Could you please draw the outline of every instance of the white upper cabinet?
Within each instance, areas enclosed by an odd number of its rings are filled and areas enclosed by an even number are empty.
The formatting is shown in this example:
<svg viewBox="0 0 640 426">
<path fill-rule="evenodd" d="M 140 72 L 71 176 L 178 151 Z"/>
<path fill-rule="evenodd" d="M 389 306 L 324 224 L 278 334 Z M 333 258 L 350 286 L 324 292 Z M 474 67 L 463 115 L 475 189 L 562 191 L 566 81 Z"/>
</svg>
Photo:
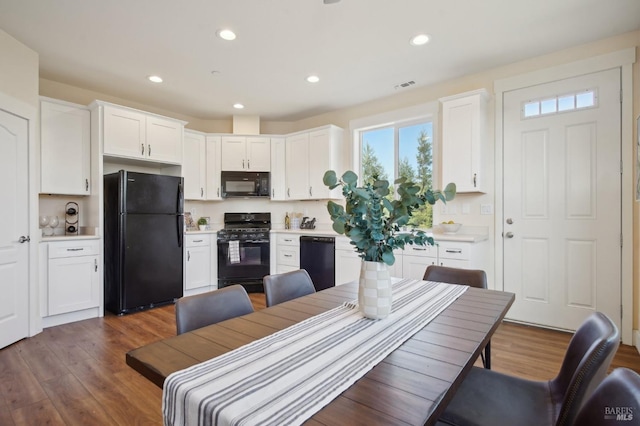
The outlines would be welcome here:
<svg viewBox="0 0 640 426">
<path fill-rule="evenodd" d="M 335 170 L 339 175 L 341 171 L 340 154 L 343 130 L 334 126 L 327 126 L 310 131 L 295 134 L 286 138 L 286 180 L 287 184 L 286 199 L 295 200 L 340 198 L 339 189 L 329 190 L 322 182 L 324 174 L 327 170 Z"/>
<path fill-rule="evenodd" d="M 271 138 L 271 200 L 286 200 L 286 173 L 285 169 L 286 157 L 285 138 Z"/>
<path fill-rule="evenodd" d="M 147 116 L 146 121 L 146 136 L 147 154 L 148 158 L 152 160 L 169 164 L 173 163 L 178 164 L 182 163 L 183 146 L 182 148 L 184 124 L 176 121 L 155 116 Z"/>
<path fill-rule="evenodd" d="M 112 106 L 106 105 L 103 110 L 104 130 L 104 146 L 103 151 L 105 155 L 110 155 L 137 158 L 146 158 L 146 116 L 141 112 L 125 109 L 117 108 Z"/>
<path fill-rule="evenodd" d="M 102 102 L 96 102 L 102 109 L 103 131 L 103 156 L 133 159 L 172 165 L 181 165 L 182 161 L 184 122 Z"/>
<path fill-rule="evenodd" d="M 185 131 L 184 136 L 184 150 L 182 170 L 182 175 L 184 178 L 184 198 L 190 200 L 204 200 L 206 187 L 206 142 L 204 134 L 189 131 Z"/>
<path fill-rule="evenodd" d="M 206 177 L 205 194 L 207 200 L 221 200 L 221 136 L 206 136 Z"/>
<path fill-rule="evenodd" d="M 486 171 L 483 157 L 487 140 L 487 110 L 488 94 L 486 90 L 482 89 L 440 99 L 443 111 L 442 120 L 442 187 L 451 182 L 456 184 L 458 193 L 471 192 L 486 192 Z"/>
<path fill-rule="evenodd" d="M 42 100 L 40 104 L 41 134 L 41 179 L 40 192 L 50 194 L 75 195 L 90 195 L 90 123 L 91 119 L 90 112 L 86 107 L 62 102 L 46 101 Z"/>
<path fill-rule="evenodd" d="M 324 174 L 327 170 L 334 169 L 340 176 L 340 151 L 342 148 L 342 142 L 343 130 L 334 126 L 331 126 L 314 131 L 311 131 L 309 135 L 309 199 L 318 199 L 341 198 L 341 194 L 339 189 L 335 189 L 331 191 L 324 185 L 323 180 Z"/>
<path fill-rule="evenodd" d="M 222 166 L 224 171 L 270 171 L 271 164 L 270 155 L 270 138 L 257 136 L 253 137 L 237 136 L 225 136 L 221 138 L 222 148 Z"/>
<path fill-rule="evenodd" d="M 182 170 L 182 176 L 184 177 L 185 199 L 190 200 L 220 200 L 220 161 L 221 157 L 220 152 L 220 136 L 211 136 L 198 132 L 186 130 L 184 138 L 184 156 Z"/>
<path fill-rule="evenodd" d="M 286 137 L 286 162 L 285 173 L 287 186 L 286 193 L 286 199 L 295 200 L 308 199 L 309 195 L 308 191 L 309 187 L 309 133 L 306 132 Z"/>
</svg>

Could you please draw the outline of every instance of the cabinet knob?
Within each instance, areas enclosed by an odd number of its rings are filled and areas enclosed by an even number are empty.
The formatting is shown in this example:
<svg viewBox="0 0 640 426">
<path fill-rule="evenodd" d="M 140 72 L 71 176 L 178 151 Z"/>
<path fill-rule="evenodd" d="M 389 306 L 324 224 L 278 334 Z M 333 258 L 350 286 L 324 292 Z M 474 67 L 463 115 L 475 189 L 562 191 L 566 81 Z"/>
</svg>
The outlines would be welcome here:
<svg viewBox="0 0 640 426">
<path fill-rule="evenodd" d="M 141 144 L 141 155 L 145 156 L 144 155 L 144 144 Z"/>
<path fill-rule="evenodd" d="M 98 264 L 96 259 L 94 259 L 94 269 L 96 273 L 98 270 Z"/>
<path fill-rule="evenodd" d="M 89 189 L 89 184 L 88 179 L 85 179 L 85 189 L 88 193 Z"/>
<path fill-rule="evenodd" d="M 250 169 L 250 160 L 247 160 L 247 169 Z"/>
<path fill-rule="evenodd" d="M 187 261 L 190 261 L 190 251 L 187 251 Z"/>
<path fill-rule="evenodd" d="M 309 187 L 309 196 L 312 196 L 312 187 Z"/>
<path fill-rule="evenodd" d="M 201 197 L 205 196 L 204 195 L 203 189 L 201 186 Z"/>
<path fill-rule="evenodd" d="M 474 188 L 477 187 L 477 175 L 478 174 L 474 173 L 473 178 L 473 184 Z"/>
<path fill-rule="evenodd" d="M 242 163 L 242 167 L 244 170 L 245 166 L 245 161 L 243 158 Z"/>
<path fill-rule="evenodd" d="M 287 197 L 290 197 L 290 188 L 287 188 Z"/>
<path fill-rule="evenodd" d="M 148 156 L 151 156 L 151 145 L 148 145 Z"/>
</svg>

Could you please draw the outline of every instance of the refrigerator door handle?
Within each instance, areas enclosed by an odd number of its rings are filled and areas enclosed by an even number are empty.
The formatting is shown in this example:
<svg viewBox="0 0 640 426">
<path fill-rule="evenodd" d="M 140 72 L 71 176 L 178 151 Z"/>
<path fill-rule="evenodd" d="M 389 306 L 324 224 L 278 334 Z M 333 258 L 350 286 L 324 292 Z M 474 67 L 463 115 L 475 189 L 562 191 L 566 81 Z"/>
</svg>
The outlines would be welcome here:
<svg viewBox="0 0 640 426">
<path fill-rule="evenodd" d="M 183 229 L 184 225 L 183 220 L 184 222 L 184 216 L 182 215 L 177 215 L 177 228 L 178 242 L 178 246 L 181 247 L 183 246 Z"/>
<path fill-rule="evenodd" d="M 181 214 L 184 212 L 184 202 L 183 189 L 183 185 L 181 182 L 178 186 L 178 201 L 177 199 L 178 205 L 178 213 Z"/>
</svg>

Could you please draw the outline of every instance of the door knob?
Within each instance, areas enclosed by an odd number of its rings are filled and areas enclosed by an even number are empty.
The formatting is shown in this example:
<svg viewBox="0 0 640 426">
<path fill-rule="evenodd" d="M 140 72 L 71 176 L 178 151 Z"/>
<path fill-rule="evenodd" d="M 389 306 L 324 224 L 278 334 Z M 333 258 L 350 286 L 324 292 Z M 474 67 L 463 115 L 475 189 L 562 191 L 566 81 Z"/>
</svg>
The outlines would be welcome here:
<svg viewBox="0 0 640 426">
<path fill-rule="evenodd" d="M 30 237 L 28 236 L 24 237 L 26 236 L 21 236 L 20 238 L 19 236 L 18 242 L 21 243 L 29 242 L 30 241 Z"/>
<path fill-rule="evenodd" d="M 503 234 L 505 236 L 503 237 L 509 238 L 513 238 L 514 236 L 513 232 L 507 232 Z"/>
<path fill-rule="evenodd" d="M 507 224 L 513 224 L 513 219 L 511 218 L 507 218 L 506 221 Z"/>
</svg>

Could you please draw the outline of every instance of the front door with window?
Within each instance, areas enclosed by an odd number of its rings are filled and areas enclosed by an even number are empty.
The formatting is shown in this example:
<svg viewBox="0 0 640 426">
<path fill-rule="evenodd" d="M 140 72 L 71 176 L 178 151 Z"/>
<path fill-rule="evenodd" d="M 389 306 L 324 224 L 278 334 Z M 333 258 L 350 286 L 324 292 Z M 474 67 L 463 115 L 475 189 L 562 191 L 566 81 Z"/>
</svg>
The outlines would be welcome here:
<svg viewBox="0 0 640 426">
<path fill-rule="evenodd" d="M 621 258 L 621 155 L 620 70 L 613 69 L 578 77 L 506 92 L 504 96 L 504 189 L 503 198 L 504 290 L 516 293 L 516 300 L 506 317 L 510 319 L 562 329 L 575 330 L 590 313 L 601 310 L 620 326 Z"/>
</svg>

